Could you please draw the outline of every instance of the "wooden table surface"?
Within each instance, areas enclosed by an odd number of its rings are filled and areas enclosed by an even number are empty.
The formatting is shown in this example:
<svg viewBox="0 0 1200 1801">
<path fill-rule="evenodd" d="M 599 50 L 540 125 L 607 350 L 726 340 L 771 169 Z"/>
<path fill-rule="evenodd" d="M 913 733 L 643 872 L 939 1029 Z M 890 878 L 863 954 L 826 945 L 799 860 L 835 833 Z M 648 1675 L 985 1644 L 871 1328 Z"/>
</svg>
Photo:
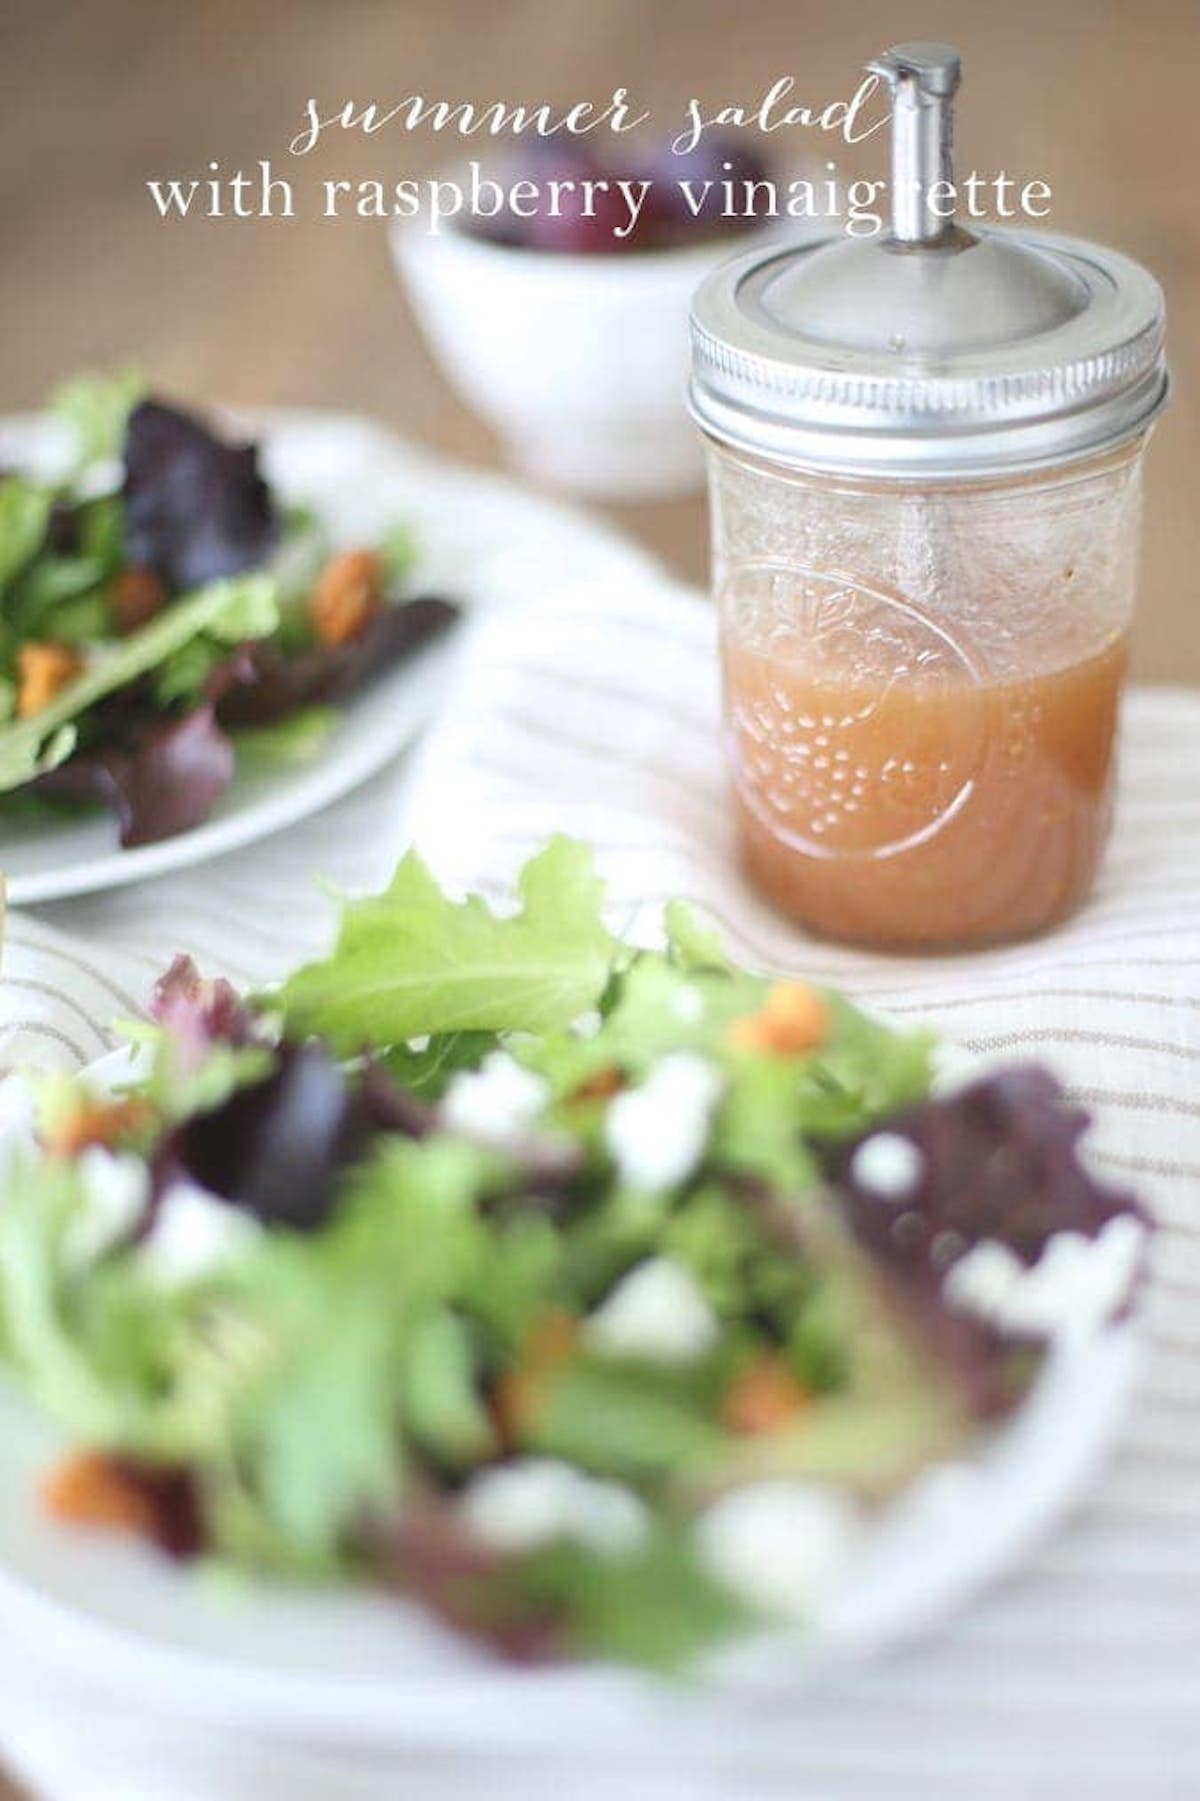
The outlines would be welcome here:
<svg viewBox="0 0 1200 1801">
<path fill-rule="evenodd" d="M 34 405 L 63 373 L 133 355 L 168 391 L 248 403 L 321 404 L 368 411 L 441 452 L 488 464 L 500 456 L 486 429 L 451 395 L 432 365 L 391 275 L 381 226 L 352 221 L 157 221 L 144 187 L 146 177 L 201 174 L 210 158 L 228 170 L 269 157 L 282 166 L 308 95 L 330 102 L 404 97 L 570 101 L 627 86 L 663 120 L 675 119 L 693 93 L 709 104 L 753 103 L 779 74 L 794 75 L 799 95 L 819 103 L 851 92 L 864 59 L 915 30 L 955 40 L 967 60 L 958 136 L 960 165 L 1050 181 L 1055 228 L 1111 240 L 1152 267 L 1167 290 L 1176 395 L 1150 453 L 1143 588 L 1135 648 L 1137 670 L 1154 679 L 1200 681 L 1200 634 L 1193 623 L 1200 558 L 1200 411 L 1200 244 L 1193 187 L 1200 162 L 1200 8 L 1191 0 L 940 0 L 857 0 L 853 6 L 806 0 L 548 0 L 207 0 L 201 7 L 170 0 L 9 0 L 0 23 L 0 65 L 8 79 L 1 121 L 0 408 Z M 683 573 L 701 578 L 706 550 L 700 497 L 611 511 Z M 432 138 L 345 137 L 313 172 L 395 177 L 427 172 L 446 157 Z M 844 169 L 878 173 L 878 139 Z"/>
</svg>

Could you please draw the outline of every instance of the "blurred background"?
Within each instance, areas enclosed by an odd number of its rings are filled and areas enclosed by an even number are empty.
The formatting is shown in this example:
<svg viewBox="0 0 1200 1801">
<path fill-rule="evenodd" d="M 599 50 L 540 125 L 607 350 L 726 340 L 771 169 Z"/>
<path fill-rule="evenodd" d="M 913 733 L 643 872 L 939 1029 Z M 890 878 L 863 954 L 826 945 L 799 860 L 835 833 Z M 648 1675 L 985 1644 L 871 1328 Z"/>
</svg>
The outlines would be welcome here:
<svg viewBox="0 0 1200 1801">
<path fill-rule="evenodd" d="M 795 76 L 798 98 L 820 103 L 852 93 L 863 61 L 901 37 L 948 37 L 963 50 L 967 76 L 959 107 L 958 166 L 1045 179 L 1054 189 L 1050 227 L 1109 240 L 1149 265 L 1166 287 L 1176 394 L 1150 455 L 1143 597 L 1135 654 L 1143 677 L 1200 680 L 1200 633 L 1193 624 L 1195 571 L 1200 568 L 1200 509 L 1194 493 L 1200 458 L 1200 243 L 1194 195 L 1200 128 L 1195 86 L 1200 30 L 1196 0 L 858 0 L 854 6 L 799 0 L 447 0 L 207 0 L 203 7 L 165 0 L 7 0 L 0 29 L 6 84 L 0 183 L 6 252 L 0 262 L 0 407 L 34 406 L 57 378 L 80 367 L 134 356 L 163 388 L 193 398 L 364 409 L 435 450 L 483 464 L 502 460 L 498 442 L 450 391 L 432 362 L 391 269 L 383 225 L 355 219 L 159 221 L 144 186 L 147 176 L 201 174 L 210 158 L 229 170 L 268 157 L 286 174 L 398 177 L 432 172 L 452 155 L 430 133 L 345 134 L 297 172 L 286 152 L 310 93 L 329 105 L 411 95 L 476 100 L 603 100 L 620 84 L 671 126 L 693 93 L 709 105 L 756 101 L 779 74 Z M 608 509 L 684 575 L 701 579 L 706 552 L 700 495 Z M 850 152 L 831 146 L 846 175 L 886 173 L 883 135 Z"/>
</svg>

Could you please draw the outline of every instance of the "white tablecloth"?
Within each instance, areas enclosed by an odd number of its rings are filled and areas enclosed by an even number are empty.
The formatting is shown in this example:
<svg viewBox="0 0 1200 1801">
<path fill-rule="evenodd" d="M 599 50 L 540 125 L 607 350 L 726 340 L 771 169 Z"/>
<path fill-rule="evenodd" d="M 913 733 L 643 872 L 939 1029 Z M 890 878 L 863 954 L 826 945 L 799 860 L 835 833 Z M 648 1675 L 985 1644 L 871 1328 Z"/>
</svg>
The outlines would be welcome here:
<svg viewBox="0 0 1200 1801">
<path fill-rule="evenodd" d="M 456 702 L 412 766 L 389 771 L 328 812 L 244 853 L 136 888 L 12 916 L 0 1003 L 3 1060 L 86 1061 L 108 1046 L 110 1020 L 134 1010 L 173 951 L 187 947 L 208 971 L 255 982 L 273 978 L 328 942 L 334 910 L 316 875 L 354 892 L 379 885 L 412 838 L 445 881 L 502 895 L 516 866 L 552 830 L 568 830 L 594 843 L 621 928 L 651 932 L 663 899 L 680 893 L 712 912 L 746 961 L 810 974 L 903 1016 L 920 1016 L 976 1051 L 1048 1058 L 1098 1116 L 1095 1145 L 1116 1176 L 1142 1186 L 1160 1218 L 1148 1310 L 1152 1359 L 1115 1460 L 1078 1512 L 1028 1563 L 938 1637 L 829 1683 L 754 1744 L 730 1748 L 730 1769 L 614 1776 L 605 1794 L 836 1797 L 1184 1796 L 1200 1793 L 1200 882 L 1200 694 L 1135 690 L 1126 704 L 1117 831 L 1095 899 L 1066 929 L 1030 945 L 924 960 L 863 954 L 809 941 L 758 904 L 733 872 L 718 736 L 711 613 L 689 593 L 644 587 L 626 592 L 586 588 L 478 626 Z M 448 1788 L 422 1759 L 412 1794 L 594 1792 L 557 1777 L 447 1770 Z"/>
</svg>

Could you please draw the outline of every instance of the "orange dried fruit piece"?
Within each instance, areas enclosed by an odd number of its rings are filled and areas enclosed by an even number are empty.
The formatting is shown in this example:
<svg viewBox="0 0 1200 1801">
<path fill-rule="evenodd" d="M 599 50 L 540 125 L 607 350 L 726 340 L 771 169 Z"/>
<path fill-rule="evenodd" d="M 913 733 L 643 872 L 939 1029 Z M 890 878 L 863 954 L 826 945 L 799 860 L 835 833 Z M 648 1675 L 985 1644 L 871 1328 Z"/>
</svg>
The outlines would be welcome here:
<svg viewBox="0 0 1200 1801">
<path fill-rule="evenodd" d="M 519 1439 L 525 1426 L 544 1407 L 548 1389 L 557 1370 L 571 1357 L 578 1339 L 578 1324 L 570 1314 L 560 1309 L 549 1309 L 534 1322 L 515 1365 L 497 1378 L 492 1397 L 492 1410 L 502 1437 L 509 1444 Z"/>
<path fill-rule="evenodd" d="M 76 652 L 62 644 L 29 640 L 17 650 L 17 694 L 16 709 L 19 717 L 26 718 L 37 714 L 50 704 L 59 692 L 81 672 L 83 662 Z"/>
<path fill-rule="evenodd" d="M 525 1359 L 542 1367 L 551 1367 L 565 1361 L 574 1351 L 578 1335 L 578 1324 L 571 1314 L 560 1308 L 547 1308 L 537 1319 L 531 1327 L 525 1346 Z"/>
<path fill-rule="evenodd" d="M 757 1013 L 734 1020 L 729 1029 L 730 1040 L 736 1048 L 777 1056 L 799 1055 L 817 1049 L 828 1036 L 830 1021 L 828 1005 L 822 996 L 805 982 L 789 981 L 774 984 L 767 992 L 762 1007 Z"/>
<path fill-rule="evenodd" d="M 130 634 L 145 624 L 160 611 L 166 600 L 166 590 L 159 576 L 149 567 L 131 565 L 120 572 L 110 592 L 110 609 L 117 632 L 123 636 Z"/>
<path fill-rule="evenodd" d="M 570 1097 L 572 1101 L 579 1102 L 611 1098 L 619 1092 L 624 1084 L 623 1075 L 616 1065 L 605 1065 L 597 1070 L 574 1090 Z"/>
<path fill-rule="evenodd" d="M 133 1532 L 143 1535 L 152 1535 L 155 1525 L 154 1509 L 148 1497 L 120 1468 L 112 1458 L 101 1452 L 85 1451 L 70 1454 L 46 1474 L 40 1486 L 40 1499 L 45 1512 L 62 1523 Z"/>
<path fill-rule="evenodd" d="M 92 1146 L 111 1147 L 120 1142 L 137 1136 L 151 1121 L 154 1113 L 148 1102 L 136 1096 L 109 1101 L 82 1096 L 78 1105 L 55 1121 L 44 1135 L 44 1147 L 49 1155 L 69 1158 Z"/>
<path fill-rule="evenodd" d="M 383 558 L 369 549 L 343 552 L 332 558 L 322 572 L 308 600 L 309 620 L 320 642 L 331 648 L 359 637 L 381 604 L 385 568 Z"/>
<path fill-rule="evenodd" d="M 808 1402 L 809 1394 L 779 1354 L 765 1353 L 733 1377 L 725 1395 L 722 1408 L 723 1423 L 733 1432 L 752 1436 L 765 1434 L 791 1423 Z"/>
</svg>

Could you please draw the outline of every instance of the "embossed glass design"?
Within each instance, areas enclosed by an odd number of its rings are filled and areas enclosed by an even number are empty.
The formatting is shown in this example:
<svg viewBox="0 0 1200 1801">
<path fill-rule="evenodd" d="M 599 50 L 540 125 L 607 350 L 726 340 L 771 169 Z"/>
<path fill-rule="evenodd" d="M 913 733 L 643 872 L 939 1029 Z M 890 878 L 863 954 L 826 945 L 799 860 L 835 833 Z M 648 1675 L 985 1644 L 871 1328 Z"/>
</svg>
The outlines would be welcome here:
<svg viewBox="0 0 1200 1801">
<path fill-rule="evenodd" d="M 710 445 L 714 581 L 720 616 L 728 749 L 744 863 L 751 878 L 774 903 L 813 930 L 843 939 L 899 948 L 968 945 L 1034 933 L 1069 915 L 1092 886 L 1111 817 L 1114 738 L 1134 593 L 1143 438 L 1101 458 L 991 484 L 871 482 L 800 473 Z"/>
</svg>

